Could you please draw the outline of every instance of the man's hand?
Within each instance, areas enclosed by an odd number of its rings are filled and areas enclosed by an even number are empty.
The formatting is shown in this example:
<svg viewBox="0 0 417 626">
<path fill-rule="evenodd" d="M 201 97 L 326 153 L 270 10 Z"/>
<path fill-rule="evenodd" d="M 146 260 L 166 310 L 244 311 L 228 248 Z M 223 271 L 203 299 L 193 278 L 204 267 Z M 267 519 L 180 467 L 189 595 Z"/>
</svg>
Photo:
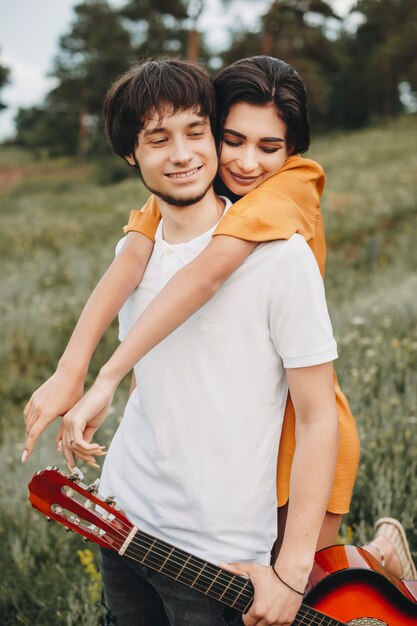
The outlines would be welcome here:
<svg viewBox="0 0 417 626">
<path fill-rule="evenodd" d="M 58 367 L 55 373 L 33 393 L 24 410 L 24 417 L 26 425 L 27 437 L 25 444 L 25 449 L 22 458 L 22 462 L 25 462 L 33 450 L 38 439 L 49 424 L 53 422 L 56 418 L 65 414 L 79 401 L 83 394 L 84 384 L 84 376 L 76 375 L 63 368 Z"/>
<path fill-rule="evenodd" d="M 247 613 L 242 616 L 243 623 L 247 626 L 288 626 L 292 624 L 299 609 L 302 601 L 302 597 L 294 591 L 292 591 L 279 581 L 271 566 L 264 566 L 252 563 L 251 564 L 230 563 L 220 565 L 235 574 L 249 577 L 253 583 L 255 592 L 253 604 Z"/>
<path fill-rule="evenodd" d="M 109 411 L 115 390 L 115 386 L 99 376 L 91 388 L 84 396 L 63 418 L 62 424 L 57 435 L 57 447 L 63 446 L 64 454 L 70 468 L 74 467 L 74 455 L 97 467 L 94 457 L 104 455 L 103 447 L 90 442 L 96 431 L 103 422 Z"/>
</svg>

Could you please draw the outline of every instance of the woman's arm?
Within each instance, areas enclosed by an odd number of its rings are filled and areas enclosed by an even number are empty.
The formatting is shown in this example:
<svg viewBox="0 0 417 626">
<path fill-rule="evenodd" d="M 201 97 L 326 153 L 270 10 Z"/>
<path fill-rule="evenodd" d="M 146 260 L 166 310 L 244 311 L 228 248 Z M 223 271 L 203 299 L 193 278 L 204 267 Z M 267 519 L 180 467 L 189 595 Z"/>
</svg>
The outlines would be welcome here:
<svg viewBox="0 0 417 626">
<path fill-rule="evenodd" d="M 177 272 L 141 315 L 127 336 L 101 370 L 95 382 L 71 413 L 71 419 L 77 422 L 77 427 L 71 426 L 71 437 L 64 436 L 64 445 L 66 440 L 73 440 L 72 450 L 81 458 L 91 461 L 91 450 L 95 448 L 95 444 L 90 444 L 83 436 L 86 425 L 110 406 L 115 391 L 120 381 L 144 355 L 170 334 L 212 298 L 223 283 L 242 263 L 256 247 L 256 243 L 226 236 L 216 236 L 197 258 Z M 68 452 L 67 459 L 70 465 L 73 461 L 72 454 Z"/>
<path fill-rule="evenodd" d="M 152 251 L 153 241 L 140 233 L 129 233 L 123 247 L 93 291 L 85 306 L 54 374 L 34 392 L 24 410 L 27 433 L 23 461 L 27 458 L 32 451 L 37 440 L 46 427 L 58 416 L 63 415 L 73 407 L 82 397 L 85 379 L 93 352 L 102 336 L 128 296 L 140 281 Z"/>
</svg>

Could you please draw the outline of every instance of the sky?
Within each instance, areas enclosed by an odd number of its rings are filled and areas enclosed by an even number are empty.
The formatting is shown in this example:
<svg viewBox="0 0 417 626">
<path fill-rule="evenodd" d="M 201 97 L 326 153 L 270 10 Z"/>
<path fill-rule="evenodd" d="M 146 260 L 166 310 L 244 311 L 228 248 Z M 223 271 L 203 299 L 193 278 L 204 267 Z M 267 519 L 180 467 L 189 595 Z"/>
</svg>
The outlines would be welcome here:
<svg viewBox="0 0 417 626">
<path fill-rule="evenodd" d="M 8 108 L 0 112 L 0 141 L 13 134 L 13 119 L 18 108 L 30 106 L 41 103 L 43 98 L 54 85 L 54 81 L 48 74 L 52 68 L 54 56 L 57 54 L 59 37 L 68 31 L 74 18 L 73 8 L 81 0 L 4 0 L 0 0 L 0 63 L 11 69 L 10 84 L 1 91 L 1 98 Z M 200 23 L 200 29 L 208 33 L 209 41 L 212 47 L 225 45 L 227 28 L 239 20 L 250 29 L 255 24 L 258 16 L 264 14 L 271 0 L 235 0 L 227 12 L 220 8 L 220 0 L 206 0 L 206 7 Z M 328 0 L 335 12 L 344 17 L 356 0 Z M 124 4 L 124 0 L 109 0 L 113 6 Z M 219 28 L 219 15 L 223 16 Z"/>
</svg>

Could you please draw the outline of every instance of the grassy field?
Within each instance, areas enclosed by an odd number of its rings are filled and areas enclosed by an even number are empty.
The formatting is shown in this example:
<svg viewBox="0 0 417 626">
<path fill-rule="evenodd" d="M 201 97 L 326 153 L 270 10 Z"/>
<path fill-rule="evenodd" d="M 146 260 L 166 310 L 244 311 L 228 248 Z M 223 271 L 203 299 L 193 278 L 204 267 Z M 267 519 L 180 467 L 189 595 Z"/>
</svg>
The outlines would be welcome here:
<svg viewBox="0 0 417 626">
<path fill-rule="evenodd" d="M 128 179 L 118 184 L 98 186 L 93 169 L 62 160 L 35 165 L 27 154 L 3 148 L 0 152 L 0 207 L 2 223 L 0 242 L 2 274 L 0 289 L 2 340 L 0 347 L 0 466 L 1 480 L 0 537 L 1 541 L 0 622 L 3 626 L 21 624 L 47 626 L 88 626 L 98 624 L 101 616 L 96 550 L 88 548 L 75 535 L 67 536 L 60 528 L 47 526 L 44 519 L 28 505 L 26 485 L 33 472 L 50 464 L 64 465 L 53 449 L 54 428 L 44 436 L 26 466 L 20 464 L 24 435 L 22 409 L 31 392 L 52 373 L 86 297 L 109 262 L 130 209 L 139 207 L 147 195 L 136 180 Z M 417 401 L 416 396 L 417 316 L 417 258 L 415 247 L 417 205 L 417 157 L 415 141 L 417 119 L 407 117 L 390 126 L 317 139 L 309 156 L 322 162 L 328 179 L 323 205 L 329 246 L 326 282 L 327 295 L 340 354 L 336 365 L 341 383 L 357 419 L 362 441 L 362 458 L 351 510 L 342 529 L 344 536 L 358 544 L 372 536 L 372 525 L 379 515 L 397 515 L 406 527 L 415 558 L 417 554 Z M 125 384 L 116 397 L 114 410 L 104 426 L 99 442 L 108 442 L 122 412 L 126 391 Z M 99 347 L 91 368 L 91 378 L 116 345 L 116 332 L 113 326 Z M 83 468 L 88 480 L 95 480 L 94 470 Z"/>
</svg>

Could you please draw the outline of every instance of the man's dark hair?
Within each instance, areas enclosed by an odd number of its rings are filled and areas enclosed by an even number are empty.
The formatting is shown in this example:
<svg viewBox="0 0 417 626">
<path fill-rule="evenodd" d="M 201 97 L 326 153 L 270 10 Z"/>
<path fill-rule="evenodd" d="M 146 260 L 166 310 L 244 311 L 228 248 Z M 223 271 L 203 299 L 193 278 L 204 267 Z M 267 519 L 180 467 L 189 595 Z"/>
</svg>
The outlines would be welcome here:
<svg viewBox="0 0 417 626">
<path fill-rule="evenodd" d="M 165 113 L 166 108 L 170 114 L 183 110 L 194 109 L 198 114 L 209 118 L 213 134 L 216 126 L 216 100 L 212 80 L 207 72 L 196 63 L 175 58 L 155 58 L 137 64 L 121 76 L 111 87 L 104 99 L 104 112 L 105 130 L 115 153 L 122 157 L 133 154 L 137 146 L 138 134 L 150 117 L 156 112 Z"/>
<path fill-rule="evenodd" d="M 273 102 L 277 109 L 277 113 L 287 126 L 287 133 L 286 142 L 289 153 L 303 153 L 308 149 L 310 142 L 310 127 L 307 110 L 307 95 L 305 87 L 301 79 L 297 73 L 290 65 L 279 59 L 267 56 L 256 56 L 238 61 L 220 71 L 214 81 L 217 98 L 218 123 L 216 135 L 221 142 L 223 126 L 230 108 L 234 104 L 241 102 L 262 106 Z"/>
</svg>

